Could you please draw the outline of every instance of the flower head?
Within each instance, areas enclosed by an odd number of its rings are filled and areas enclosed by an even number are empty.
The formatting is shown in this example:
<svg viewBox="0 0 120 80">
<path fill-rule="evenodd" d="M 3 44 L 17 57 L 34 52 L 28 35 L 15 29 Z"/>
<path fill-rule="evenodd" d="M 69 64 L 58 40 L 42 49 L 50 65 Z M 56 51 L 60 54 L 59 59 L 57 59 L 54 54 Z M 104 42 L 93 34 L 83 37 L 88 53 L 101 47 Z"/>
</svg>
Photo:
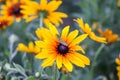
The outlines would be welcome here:
<svg viewBox="0 0 120 80">
<path fill-rule="evenodd" d="M 3 29 L 7 27 L 12 24 L 13 20 L 10 18 L 5 17 L 7 16 L 0 16 L 0 29 Z"/>
<path fill-rule="evenodd" d="M 39 48 L 36 46 L 35 46 L 33 42 L 29 42 L 28 47 L 22 43 L 19 43 L 17 49 L 19 51 L 24 51 L 24 52 L 37 54 L 40 50 L 40 48 Z"/>
<path fill-rule="evenodd" d="M 24 18 L 26 19 L 27 23 L 28 22 L 34 19 L 39 17 L 43 17 L 43 20 L 44 24 L 48 26 L 49 23 L 51 23 L 57 26 L 59 26 L 60 23 L 63 23 L 62 18 L 66 18 L 67 16 L 65 13 L 59 12 L 56 11 L 60 5 L 61 5 L 62 1 L 58 1 L 52 0 L 54 1 L 47 2 L 47 0 L 40 0 L 40 3 L 32 3 L 28 5 L 30 6 L 22 6 L 23 10 L 21 12 L 26 15 L 25 16 Z"/>
<path fill-rule="evenodd" d="M 45 59 L 43 63 L 42 62 L 42 66 L 43 68 L 48 66 L 52 66 L 55 61 L 59 70 L 61 68 L 64 66 L 70 73 L 72 71 L 73 67 L 71 63 L 72 63 L 80 67 L 85 67 L 85 65 L 89 65 L 90 64 L 90 60 L 85 56 L 79 53 L 78 51 L 80 51 L 84 53 L 85 53 L 85 52 L 79 44 L 80 43 L 87 37 L 87 34 L 85 34 L 78 36 L 78 30 L 75 30 L 69 33 L 69 26 L 66 26 L 62 31 L 61 36 L 60 34 L 56 28 L 51 24 L 49 28 L 50 29 L 43 28 L 44 30 L 44 35 L 42 35 L 43 39 L 44 40 L 41 40 L 35 41 L 36 45 L 40 47 L 41 48 L 41 52 L 39 52 L 36 56 L 36 58 L 43 59 Z M 37 34 L 39 33 L 39 34 L 41 33 L 42 34 L 40 30 L 40 33 L 38 29 Z"/>
<path fill-rule="evenodd" d="M 119 80 L 120 80 L 120 55 L 118 59 L 117 57 L 115 61 L 118 66 L 116 68 L 118 72 L 117 75 Z"/>
<path fill-rule="evenodd" d="M 22 8 L 21 7 L 22 5 L 26 5 L 30 3 L 30 1 L 28 0 L 19 0 L 21 1 L 17 0 L 14 0 L 10 1 L 12 0 L 7 0 L 5 5 L 2 6 L 2 10 L 1 13 L 6 16 L 12 18 L 10 19 L 15 18 L 16 21 L 19 22 L 23 16 L 25 14 L 21 13 Z"/>
<path fill-rule="evenodd" d="M 117 34 L 113 34 L 112 31 L 113 30 L 107 29 L 104 31 L 102 31 L 99 27 L 98 31 L 101 35 L 102 36 L 106 38 L 107 44 L 111 44 L 117 41 L 118 39 L 118 35 Z"/>
<path fill-rule="evenodd" d="M 88 35 L 90 38 L 91 39 L 98 42 L 106 43 L 106 39 L 104 37 L 100 37 L 96 36 L 94 32 L 93 33 L 88 23 L 84 24 L 83 20 L 81 19 L 83 18 L 79 18 L 74 20 L 79 24 L 79 26 L 84 33 L 88 34 Z"/>
</svg>

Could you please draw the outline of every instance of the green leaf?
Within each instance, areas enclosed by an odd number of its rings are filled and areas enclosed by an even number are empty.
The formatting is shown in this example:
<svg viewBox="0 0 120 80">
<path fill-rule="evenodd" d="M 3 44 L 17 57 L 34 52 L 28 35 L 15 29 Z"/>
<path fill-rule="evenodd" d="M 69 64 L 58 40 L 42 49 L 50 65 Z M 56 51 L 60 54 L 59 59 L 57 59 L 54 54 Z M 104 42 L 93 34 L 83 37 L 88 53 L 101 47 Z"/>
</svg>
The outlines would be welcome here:
<svg viewBox="0 0 120 80">
<path fill-rule="evenodd" d="M 10 53 L 9 50 L 8 51 L 6 48 L 5 53 L 8 58 L 10 57 Z"/>
<path fill-rule="evenodd" d="M 23 67 L 18 64 L 13 63 L 14 67 L 18 70 L 19 70 L 24 73 L 25 73 L 25 71 Z"/>
</svg>

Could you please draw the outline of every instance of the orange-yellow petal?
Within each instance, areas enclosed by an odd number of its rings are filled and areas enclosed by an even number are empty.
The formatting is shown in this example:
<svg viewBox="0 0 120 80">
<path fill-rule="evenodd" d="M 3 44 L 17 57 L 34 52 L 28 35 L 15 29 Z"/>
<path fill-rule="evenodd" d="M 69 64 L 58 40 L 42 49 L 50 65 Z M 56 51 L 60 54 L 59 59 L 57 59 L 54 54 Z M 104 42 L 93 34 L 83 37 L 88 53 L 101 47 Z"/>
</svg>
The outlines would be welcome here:
<svg viewBox="0 0 120 80">
<path fill-rule="evenodd" d="M 46 59 L 45 59 L 41 66 L 44 68 L 48 66 L 51 66 L 54 62 L 56 58 L 56 54 L 52 54 Z"/>
<path fill-rule="evenodd" d="M 61 38 L 62 40 L 66 41 L 67 36 L 69 31 L 70 26 L 66 26 L 62 31 Z"/>
<path fill-rule="evenodd" d="M 87 38 L 88 34 L 83 34 L 79 36 L 71 42 L 70 46 L 69 44 L 70 47 L 82 42 L 83 40 Z"/>
<path fill-rule="evenodd" d="M 59 70 L 62 66 L 62 55 L 58 54 L 56 59 L 56 63 Z"/>
<path fill-rule="evenodd" d="M 73 67 L 69 60 L 64 56 L 63 59 L 63 63 L 65 67 L 66 67 L 69 72 L 71 72 L 73 69 Z"/>
</svg>

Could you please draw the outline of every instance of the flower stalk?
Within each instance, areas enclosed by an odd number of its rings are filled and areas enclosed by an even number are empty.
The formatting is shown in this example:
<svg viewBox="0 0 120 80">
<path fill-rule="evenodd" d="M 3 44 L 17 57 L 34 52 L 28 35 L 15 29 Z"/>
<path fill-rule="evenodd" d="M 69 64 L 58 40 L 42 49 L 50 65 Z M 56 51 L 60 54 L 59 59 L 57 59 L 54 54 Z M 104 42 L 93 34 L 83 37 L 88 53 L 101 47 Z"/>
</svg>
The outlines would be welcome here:
<svg viewBox="0 0 120 80">
<path fill-rule="evenodd" d="M 90 80 L 92 80 L 92 77 L 95 75 L 93 73 L 95 66 L 96 61 L 100 53 L 103 49 L 105 45 L 106 44 L 101 44 L 101 45 L 96 52 L 94 57 L 93 60 L 90 71 L 90 77 L 91 75 Z"/>
<path fill-rule="evenodd" d="M 43 22 L 44 14 L 42 13 L 40 13 L 40 16 L 39 27 L 43 27 Z"/>
<path fill-rule="evenodd" d="M 53 69 L 54 72 L 52 73 L 54 73 L 53 78 L 53 80 L 57 80 L 57 67 L 55 63 L 53 66 L 54 71 Z"/>
</svg>

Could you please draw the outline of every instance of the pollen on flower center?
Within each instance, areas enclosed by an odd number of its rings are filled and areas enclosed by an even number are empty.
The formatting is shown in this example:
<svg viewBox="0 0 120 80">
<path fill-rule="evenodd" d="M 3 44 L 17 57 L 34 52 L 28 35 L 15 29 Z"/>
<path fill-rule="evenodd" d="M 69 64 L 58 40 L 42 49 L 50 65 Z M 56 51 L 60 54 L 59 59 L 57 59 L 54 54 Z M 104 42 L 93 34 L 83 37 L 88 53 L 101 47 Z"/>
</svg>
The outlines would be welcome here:
<svg viewBox="0 0 120 80">
<path fill-rule="evenodd" d="M 59 44 L 57 49 L 60 54 L 66 54 L 69 50 L 68 46 L 64 45 L 60 43 L 61 44 Z"/>
</svg>

